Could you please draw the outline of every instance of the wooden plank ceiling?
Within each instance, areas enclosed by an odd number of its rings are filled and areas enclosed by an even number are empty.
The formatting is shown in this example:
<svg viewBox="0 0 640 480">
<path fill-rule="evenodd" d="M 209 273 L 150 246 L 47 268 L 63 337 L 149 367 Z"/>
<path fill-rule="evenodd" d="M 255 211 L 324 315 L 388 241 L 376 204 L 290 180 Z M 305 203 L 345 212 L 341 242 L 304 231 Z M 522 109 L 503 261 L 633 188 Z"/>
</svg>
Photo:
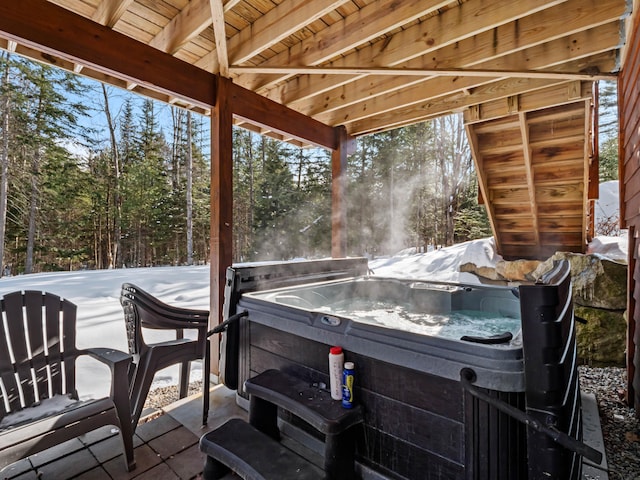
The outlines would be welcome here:
<svg viewBox="0 0 640 480">
<path fill-rule="evenodd" d="M 587 242 L 587 210 L 590 163 L 592 159 L 590 129 L 591 112 L 590 83 L 577 81 L 574 90 L 565 87 L 546 90 L 545 103 L 550 103 L 554 97 L 559 105 L 528 111 L 527 106 L 533 103 L 532 94 L 510 100 L 512 113 L 506 116 L 481 121 L 471 112 L 466 112 L 466 127 L 478 173 L 479 189 L 491 222 L 498 251 L 506 258 L 524 258 L 545 259 L 557 251 L 583 252 Z M 523 105 L 517 105 L 519 99 Z"/>
<path fill-rule="evenodd" d="M 96 39 L 105 27 L 172 56 L 203 71 L 230 78 L 237 84 L 331 126 L 344 126 L 349 135 L 358 136 L 391 129 L 456 112 L 465 112 L 483 191 L 498 240 L 505 253 L 540 255 L 550 246 L 582 250 L 584 243 L 584 215 L 577 211 L 584 208 L 588 160 L 586 142 L 591 81 L 616 77 L 626 36 L 633 0 L 300 0 L 30 0 L 0 4 L 0 47 L 207 115 L 208 108 L 187 95 L 169 95 L 159 79 L 137 84 L 129 75 L 80 61 L 76 55 L 41 47 L 46 41 L 14 28 L 28 16 L 35 19 L 47 15 L 46 21 L 54 25 L 63 17 L 45 6 L 61 7 L 94 22 Z M 236 123 L 283 140 L 300 143 L 282 133 L 237 118 Z M 103 51 L 127 64 L 127 54 L 105 43 Z"/>
</svg>

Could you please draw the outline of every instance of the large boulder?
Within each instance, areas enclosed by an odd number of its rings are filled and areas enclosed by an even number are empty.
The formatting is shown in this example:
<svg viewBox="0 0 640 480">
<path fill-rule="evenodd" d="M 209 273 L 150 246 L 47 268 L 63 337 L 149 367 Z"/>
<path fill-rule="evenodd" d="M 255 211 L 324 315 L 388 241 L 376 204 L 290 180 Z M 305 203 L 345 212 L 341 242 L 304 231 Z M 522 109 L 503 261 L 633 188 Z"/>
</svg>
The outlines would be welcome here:
<svg viewBox="0 0 640 480">
<path fill-rule="evenodd" d="M 573 287 L 573 297 L 576 305 L 612 310 L 625 310 L 627 299 L 627 265 L 619 262 L 613 261 L 595 254 L 586 255 L 564 252 L 558 252 L 542 263 L 531 275 L 535 278 L 539 278 L 545 271 L 550 270 L 554 261 L 566 259 L 570 261 Z"/>
<path fill-rule="evenodd" d="M 579 306 L 575 306 L 575 315 L 587 321 L 583 323 L 577 322 L 577 340 L 578 356 L 581 362 L 593 366 L 625 366 L 626 321 L 624 312 Z"/>
</svg>

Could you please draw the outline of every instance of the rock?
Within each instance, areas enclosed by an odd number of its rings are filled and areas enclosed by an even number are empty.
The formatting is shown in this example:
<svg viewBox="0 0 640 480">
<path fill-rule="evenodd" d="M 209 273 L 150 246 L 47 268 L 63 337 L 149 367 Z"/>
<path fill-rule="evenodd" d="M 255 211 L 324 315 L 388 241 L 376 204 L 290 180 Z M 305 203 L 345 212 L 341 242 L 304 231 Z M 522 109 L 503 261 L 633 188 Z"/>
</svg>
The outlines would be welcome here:
<svg viewBox="0 0 640 480">
<path fill-rule="evenodd" d="M 494 267 L 486 266 L 478 266 L 473 263 L 464 263 L 459 266 L 459 272 L 465 272 L 474 274 L 482 278 L 485 278 L 491 280 L 503 280 L 497 272 Z"/>
<path fill-rule="evenodd" d="M 610 310 L 626 310 L 627 294 L 627 265 L 607 259 L 598 255 L 586 255 L 564 252 L 558 252 L 537 267 L 532 276 L 537 279 L 545 272 L 551 269 L 554 260 L 568 259 L 571 265 L 571 270 L 573 286 L 573 297 L 576 305 L 599 308 Z"/>
<path fill-rule="evenodd" d="M 496 263 L 496 273 L 505 280 L 510 281 L 517 281 L 522 282 L 533 281 L 534 279 L 531 275 L 534 270 L 539 266 L 541 262 L 536 260 L 521 260 L 509 261 L 501 260 Z"/>
<path fill-rule="evenodd" d="M 587 324 L 577 323 L 577 340 L 578 356 L 581 362 L 591 366 L 625 366 L 626 327 L 626 319 L 623 311 L 614 311 L 574 305 L 575 315 L 586 320 Z"/>
</svg>

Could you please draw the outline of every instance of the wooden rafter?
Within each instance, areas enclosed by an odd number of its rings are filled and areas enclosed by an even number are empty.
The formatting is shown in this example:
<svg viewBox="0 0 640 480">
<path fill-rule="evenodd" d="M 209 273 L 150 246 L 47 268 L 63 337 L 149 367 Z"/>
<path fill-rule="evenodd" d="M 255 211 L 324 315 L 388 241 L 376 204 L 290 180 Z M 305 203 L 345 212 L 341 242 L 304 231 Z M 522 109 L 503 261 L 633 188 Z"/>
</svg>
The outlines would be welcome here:
<svg viewBox="0 0 640 480">
<path fill-rule="evenodd" d="M 263 16 L 257 19 L 250 29 L 245 29 L 229 40 L 229 49 L 231 53 L 231 61 L 235 64 L 241 64 L 267 49 L 314 21 L 334 10 L 349 0 L 289 0 L 282 3 Z"/>
<path fill-rule="evenodd" d="M 226 36 L 226 31 L 224 19 L 224 11 L 221 0 L 210 0 L 210 9 L 216 47 L 215 51 L 220 75 L 226 78 L 229 78 L 229 63 Z"/>
<path fill-rule="evenodd" d="M 96 22 L 111 28 L 113 28 L 127 10 L 133 1 L 134 0 L 102 0 L 99 4 L 91 18 Z"/>
<path fill-rule="evenodd" d="M 210 0 L 191 0 L 186 5 L 151 41 L 148 45 L 173 55 L 185 44 L 197 36 L 211 24 Z M 221 0 L 211 0 L 211 3 L 219 3 Z"/>
</svg>

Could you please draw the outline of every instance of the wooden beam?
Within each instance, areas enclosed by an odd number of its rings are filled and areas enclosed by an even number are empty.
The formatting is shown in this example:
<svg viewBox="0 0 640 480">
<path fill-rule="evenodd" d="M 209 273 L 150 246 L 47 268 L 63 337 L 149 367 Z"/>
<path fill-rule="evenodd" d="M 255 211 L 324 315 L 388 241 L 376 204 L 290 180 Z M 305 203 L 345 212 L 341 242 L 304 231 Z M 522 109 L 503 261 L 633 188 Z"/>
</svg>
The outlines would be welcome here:
<svg viewBox="0 0 640 480">
<path fill-rule="evenodd" d="M 224 2 L 223 10 L 226 12 L 231 10 L 242 1 L 240 0 L 228 0 Z"/>
<path fill-rule="evenodd" d="M 99 4 L 91 18 L 94 21 L 109 28 L 113 28 L 127 10 L 134 0 L 102 0 Z"/>
<path fill-rule="evenodd" d="M 210 257 L 211 268 L 210 273 L 211 291 L 210 306 L 210 327 L 218 325 L 222 320 L 225 280 L 227 267 L 231 266 L 233 259 L 233 173 L 233 163 L 232 156 L 233 148 L 232 115 L 229 99 L 232 85 L 230 80 L 218 76 L 217 82 L 216 97 L 211 117 L 211 184 Z M 218 362 L 219 343 L 212 339 L 211 350 L 211 358 L 212 372 L 217 374 L 219 369 Z"/>
<path fill-rule="evenodd" d="M 233 63 L 240 64 L 247 61 L 318 19 L 351 0 L 289 0 L 283 2 L 257 19 L 250 27 L 243 30 L 230 39 L 229 44 L 230 58 Z"/>
<path fill-rule="evenodd" d="M 342 258 L 346 257 L 347 249 L 347 206 L 345 198 L 347 178 L 346 176 L 347 164 L 347 158 L 349 138 L 344 127 L 336 127 L 336 133 L 338 148 L 332 151 L 332 231 L 331 252 L 332 258 Z"/>
<path fill-rule="evenodd" d="M 234 84 L 229 89 L 230 100 L 233 110 L 233 114 L 255 124 L 277 132 L 290 135 L 294 138 L 314 144 L 321 147 L 336 150 L 338 146 L 334 129 L 305 115 Z"/>
<path fill-rule="evenodd" d="M 536 246 L 540 246 L 541 243 L 540 238 L 538 212 L 534 172 L 532 161 L 532 154 L 530 142 L 529 126 L 527 122 L 527 118 L 525 113 L 518 113 L 520 131 L 522 138 L 522 144 L 524 165 L 528 194 L 529 192 L 532 227 Z M 517 96 L 516 101 L 517 104 Z"/>
<path fill-rule="evenodd" d="M 226 27 L 224 17 L 224 11 L 220 0 L 210 0 L 210 9 L 216 47 L 216 57 L 218 62 L 219 72 L 221 76 L 228 78 L 229 76 L 229 65 L 227 44 L 226 37 Z"/>
<path fill-rule="evenodd" d="M 192 0 L 175 16 L 169 22 L 149 43 L 149 45 L 160 50 L 173 55 L 184 45 L 197 36 L 211 24 L 210 0 Z M 212 3 L 220 3 L 220 0 L 211 0 Z"/>
<path fill-rule="evenodd" d="M 297 74 L 320 75 L 370 75 L 393 76 L 444 76 L 467 77 L 502 77 L 548 79 L 581 80 L 594 80 L 598 79 L 609 80 L 616 78 L 616 74 L 604 73 L 592 73 L 526 70 L 498 70 L 484 69 L 446 68 L 422 69 L 381 67 L 375 68 L 343 67 L 317 67 L 295 66 L 277 67 L 243 66 L 231 65 L 230 72 L 238 75 L 252 73 L 284 74 L 291 75 Z"/>
<path fill-rule="evenodd" d="M 491 199 L 486 175 L 484 172 L 483 160 L 478 143 L 478 138 L 474 131 L 472 126 L 465 125 L 465 128 L 478 180 L 478 185 L 479 195 L 483 201 L 478 203 L 484 204 L 492 231 L 497 252 L 501 253 L 501 247 L 500 238 L 496 230 L 496 221 L 494 209 Z"/>
<path fill-rule="evenodd" d="M 166 95 L 175 95 L 203 108 L 209 108 L 214 101 L 215 87 L 210 74 L 185 62 L 69 11 L 45 0 L 23 0 L 19 2 L 0 2 L 0 34 L 9 39 L 40 50 L 49 55 L 58 56 L 71 62 L 81 64 L 108 75 L 158 91 Z"/>
<path fill-rule="evenodd" d="M 306 67 L 302 65 L 295 65 L 284 67 L 242 67 L 233 65 L 228 68 L 230 72 L 240 75 L 248 73 L 272 73 L 292 75 L 382 75 L 414 77 L 442 76 L 453 77 L 493 77 L 532 78 L 543 78 L 553 80 L 610 80 L 617 77 L 612 73 L 559 72 L 540 70 L 499 70 L 464 68 L 443 68 L 423 69 L 383 67 L 375 68 L 343 67 Z"/>
</svg>

